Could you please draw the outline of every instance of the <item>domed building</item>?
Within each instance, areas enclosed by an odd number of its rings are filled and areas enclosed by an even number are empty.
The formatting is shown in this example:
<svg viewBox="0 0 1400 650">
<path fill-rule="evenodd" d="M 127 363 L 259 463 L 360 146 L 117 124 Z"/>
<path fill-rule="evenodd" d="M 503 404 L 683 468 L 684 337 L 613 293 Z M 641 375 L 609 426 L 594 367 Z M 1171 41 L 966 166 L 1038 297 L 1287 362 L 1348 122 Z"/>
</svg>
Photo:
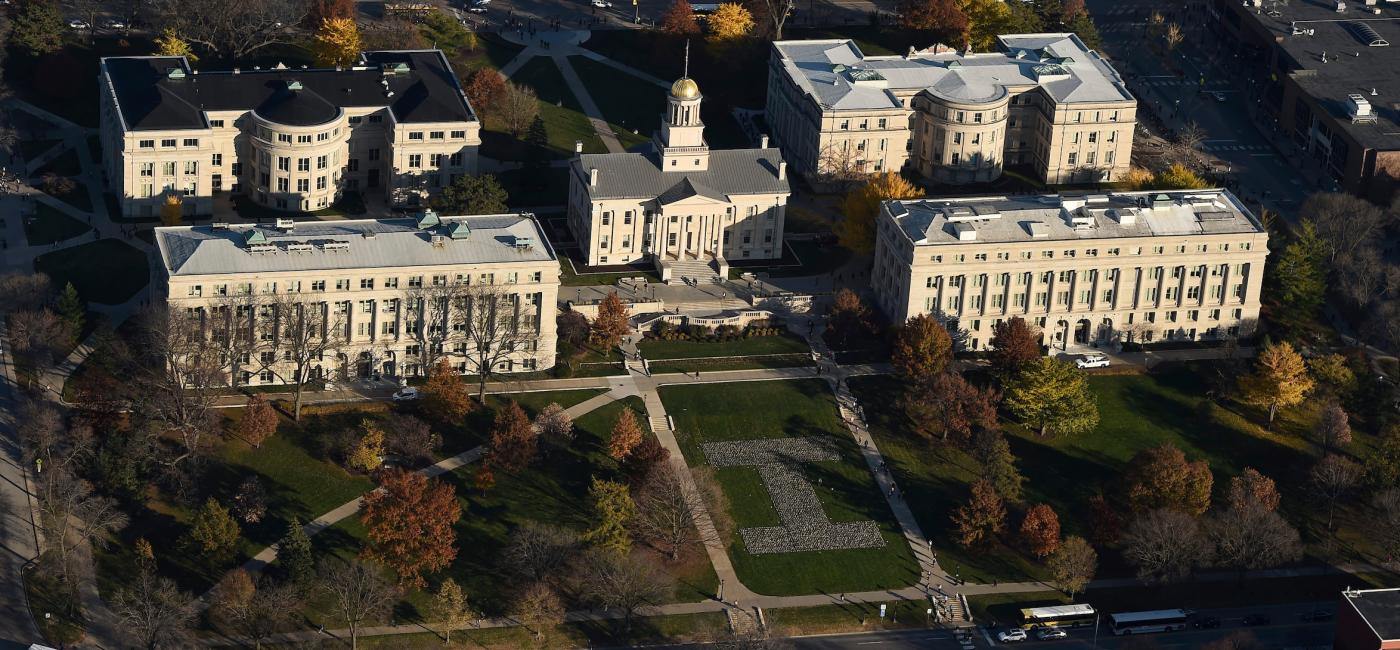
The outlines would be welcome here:
<svg viewBox="0 0 1400 650">
<path fill-rule="evenodd" d="M 768 147 L 766 135 L 758 149 L 711 150 L 705 139 L 701 111 L 702 93 L 697 83 L 686 74 L 673 83 L 668 94 L 662 124 L 645 151 L 585 155 L 580 151 L 571 164 L 568 223 L 584 252 L 588 266 L 611 266 L 653 261 L 664 281 L 727 275 L 729 260 L 781 258 L 785 208 L 790 192 L 785 163 L 778 149 Z"/>
</svg>

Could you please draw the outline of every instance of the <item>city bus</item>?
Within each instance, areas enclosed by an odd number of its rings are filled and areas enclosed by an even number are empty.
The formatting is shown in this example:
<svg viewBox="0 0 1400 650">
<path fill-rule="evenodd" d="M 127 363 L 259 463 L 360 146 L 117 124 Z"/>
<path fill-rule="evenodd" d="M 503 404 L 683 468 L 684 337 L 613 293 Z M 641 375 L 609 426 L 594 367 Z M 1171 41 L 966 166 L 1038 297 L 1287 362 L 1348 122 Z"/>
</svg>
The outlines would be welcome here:
<svg viewBox="0 0 1400 650">
<path fill-rule="evenodd" d="M 1068 605 L 1020 609 L 1023 626 L 1028 628 L 1041 627 L 1068 627 L 1091 626 L 1095 624 L 1097 613 L 1091 605 L 1085 604 Z"/>
<path fill-rule="evenodd" d="M 1183 610 L 1176 609 L 1117 613 L 1109 615 L 1110 624 L 1115 635 L 1123 635 L 1184 630 L 1187 626 L 1188 613 Z"/>
</svg>

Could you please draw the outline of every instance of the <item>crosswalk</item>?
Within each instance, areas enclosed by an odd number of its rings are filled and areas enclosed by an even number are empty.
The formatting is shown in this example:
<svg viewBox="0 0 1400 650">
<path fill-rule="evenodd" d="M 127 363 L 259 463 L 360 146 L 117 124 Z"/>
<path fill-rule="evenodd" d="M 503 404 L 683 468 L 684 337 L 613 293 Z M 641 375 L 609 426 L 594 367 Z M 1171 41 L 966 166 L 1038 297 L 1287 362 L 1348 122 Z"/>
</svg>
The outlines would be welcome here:
<svg viewBox="0 0 1400 650">
<path fill-rule="evenodd" d="M 1199 79 L 1181 78 L 1153 79 L 1139 79 L 1132 82 L 1133 84 L 1142 86 L 1163 87 L 1199 86 Z M 1208 80 L 1205 85 L 1207 87 L 1224 88 L 1232 85 L 1229 80 L 1218 79 L 1216 80 Z"/>
<path fill-rule="evenodd" d="M 1269 145 L 1249 145 L 1229 143 L 1205 143 L 1202 147 L 1203 150 L 1210 152 L 1235 151 L 1254 152 L 1259 152 L 1270 151 Z"/>
</svg>

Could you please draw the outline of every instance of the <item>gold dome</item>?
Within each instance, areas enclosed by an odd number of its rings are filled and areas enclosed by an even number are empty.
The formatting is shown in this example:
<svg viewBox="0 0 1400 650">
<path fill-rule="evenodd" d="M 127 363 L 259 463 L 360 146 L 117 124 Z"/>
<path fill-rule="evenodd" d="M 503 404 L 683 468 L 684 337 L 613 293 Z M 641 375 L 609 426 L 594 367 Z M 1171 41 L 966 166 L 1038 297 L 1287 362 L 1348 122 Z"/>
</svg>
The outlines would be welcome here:
<svg viewBox="0 0 1400 650">
<path fill-rule="evenodd" d="M 691 79 L 687 77 L 683 77 L 675 82 L 672 86 L 670 91 L 672 96 L 681 99 L 686 100 L 698 98 L 700 94 L 697 84 Z"/>
</svg>

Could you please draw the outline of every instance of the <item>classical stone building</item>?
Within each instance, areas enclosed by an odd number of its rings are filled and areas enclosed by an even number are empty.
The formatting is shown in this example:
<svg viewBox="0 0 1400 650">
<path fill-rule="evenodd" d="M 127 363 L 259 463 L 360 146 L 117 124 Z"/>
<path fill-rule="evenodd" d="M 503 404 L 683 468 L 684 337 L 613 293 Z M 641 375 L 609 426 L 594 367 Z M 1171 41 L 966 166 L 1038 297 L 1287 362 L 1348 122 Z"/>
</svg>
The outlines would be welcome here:
<svg viewBox="0 0 1400 650">
<path fill-rule="evenodd" d="M 1003 197 L 948 198 L 885 202 L 880 213 L 871 286 L 881 309 L 897 323 L 919 314 L 933 314 L 957 323 L 972 350 L 986 348 L 996 323 L 1018 315 L 1043 329 L 1047 343 L 1059 347 L 1120 341 L 1201 340 L 1248 334 L 1258 319 L 1268 235 L 1260 221 L 1230 192 L 1215 190 Z"/>
<path fill-rule="evenodd" d="M 512 346 L 488 357 L 491 365 L 498 372 L 534 371 L 555 365 L 555 323 L 559 273 L 558 259 L 535 218 L 529 215 L 439 216 L 429 211 L 412 219 L 279 222 L 278 227 L 222 225 L 156 228 L 156 240 L 162 263 L 164 295 L 173 314 L 186 314 L 203 323 L 212 345 L 224 345 L 233 351 L 228 370 L 241 385 L 285 384 L 288 343 L 278 337 L 288 330 L 283 312 L 309 311 L 315 327 L 336 340 L 334 354 L 317 359 L 312 376 L 419 376 L 440 359 L 448 359 L 460 372 L 475 374 L 482 356 L 475 353 L 480 342 Z"/>
<path fill-rule="evenodd" d="M 940 45 L 899 56 L 868 56 L 850 39 L 775 42 L 770 59 L 766 116 L 776 142 L 797 172 L 821 176 L 896 171 L 907 168 L 935 182 L 958 184 L 993 181 L 1005 166 L 1024 166 L 1050 184 L 1115 181 L 1129 169 L 1137 103 L 1115 70 L 1072 33 L 1001 35 L 1001 52 L 958 52 Z"/>
<path fill-rule="evenodd" d="M 697 84 L 686 76 L 672 84 L 661 129 L 654 136 L 651 151 L 633 153 L 579 154 L 571 164 L 568 222 L 590 265 L 614 265 L 649 259 L 656 263 L 664 280 L 677 276 L 695 277 L 727 272 L 727 260 L 781 258 L 785 208 L 790 193 L 786 163 L 777 149 L 767 147 L 767 137 L 759 149 L 711 150 L 704 139 L 700 110 L 702 98 Z"/>
<path fill-rule="evenodd" d="M 480 124 L 444 55 L 438 50 L 365 52 L 354 66 L 333 69 L 275 68 L 200 72 L 184 57 L 105 57 L 100 64 L 100 129 L 105 172 L 126 216 L 154 216 L 169 194 L 182 197 L 187 214 L 210 214 L 214 196 L 233 192 L 270 209 L 292 212 L 330 207 L 344 191 L 384 197 L 392 205 L 416 205 L 435 190 L 476 169 Z"/>
</svg>

